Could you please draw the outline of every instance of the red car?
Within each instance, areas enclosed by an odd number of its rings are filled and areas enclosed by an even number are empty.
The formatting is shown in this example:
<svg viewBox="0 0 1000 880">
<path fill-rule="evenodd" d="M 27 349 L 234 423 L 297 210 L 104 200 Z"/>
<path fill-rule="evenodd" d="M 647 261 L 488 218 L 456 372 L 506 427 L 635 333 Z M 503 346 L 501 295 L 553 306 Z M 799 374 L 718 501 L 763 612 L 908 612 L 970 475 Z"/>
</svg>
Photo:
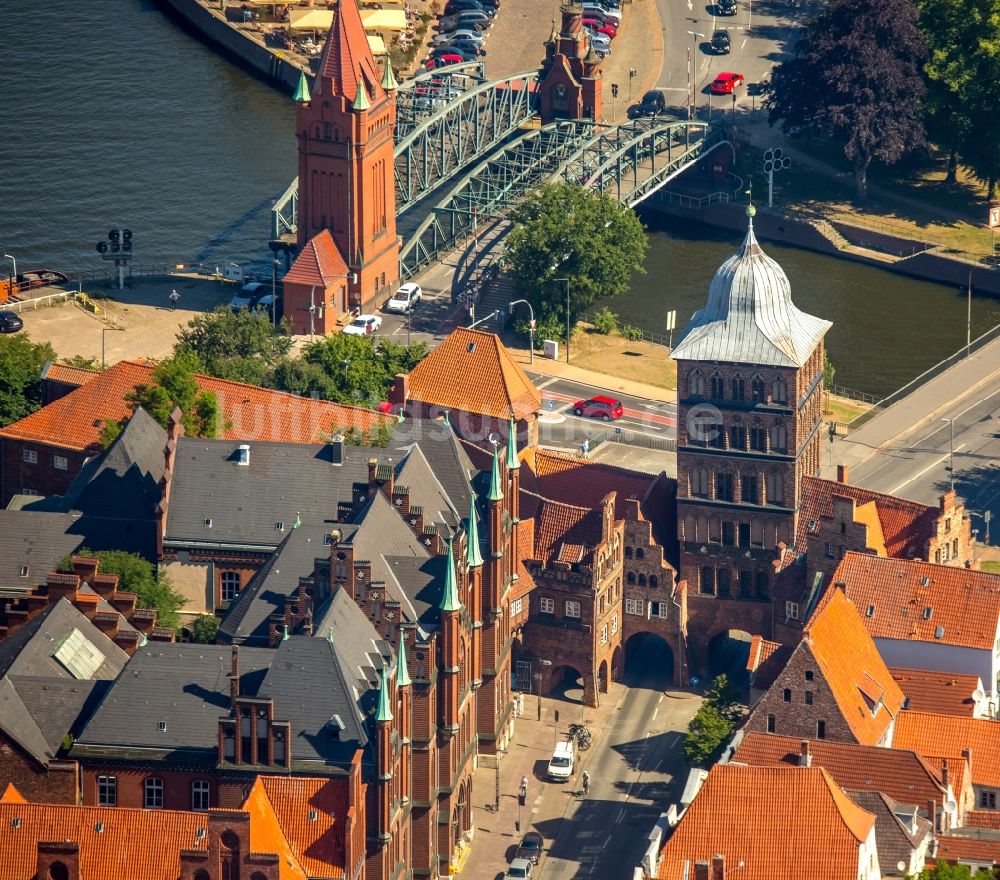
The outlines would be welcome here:
<svg viewBox="0 0 1000 880">
<path fill-rule="evenodd" d="M 463 63 L 464 59 L 461 55 L 453 54 L 443 54 L 428 60 L 426 64 L 427 69 L 433 69 L 443 67 L 452 64 L 458 64 Z"/>
<path fill-rule="evenodd" d="M 589 399 L 577 401 L 573 407 L 574 414 L 578 416 L 595 417 L 608 421 L 620 419 L 623 415 L 623 408 L 620 401 L 606 396 L 597 396 Z"/>
<path fill-rule="evenodd" d="M 610 22 L 605 23 L 594 19 L 583 19 L 583 25 L 597 33 L 604 34 L 613 39 L 617 34 L 617 28 Z"/>
<path fill-rule="evenodd" d="M 744 84 L 744 75 L 732 72 L 721 72 L 711 85 L 710 90 L 712 94 L 721 95 L 732 94 L 736 88 Z"/>
</svg>

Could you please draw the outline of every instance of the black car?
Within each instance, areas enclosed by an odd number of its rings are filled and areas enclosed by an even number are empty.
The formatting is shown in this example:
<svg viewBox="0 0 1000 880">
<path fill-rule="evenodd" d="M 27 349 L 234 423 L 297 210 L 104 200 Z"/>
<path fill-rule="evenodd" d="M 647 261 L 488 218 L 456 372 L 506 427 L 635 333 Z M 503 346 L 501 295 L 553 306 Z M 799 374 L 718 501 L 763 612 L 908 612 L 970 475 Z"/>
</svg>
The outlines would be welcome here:
<svg viewBox="0 0 1000 880">
<path fill-rule="evenodd" d="M 638 116 L 654 116 L 665 110 L 665 98 L 663 93 L 658 90 L 650 90 L 644 94 L 638 106 Z"/>
<path fill-rule="evenodd" d="M 449 48 L 454 50 L 460 54 L 468 54 L 474 56 L 482 56 L 486 54 L 486 50 L 479 43 L 467 38 L 463 39 L 459 38 L 442 44 L 441 48 Z"/>
<path fill-rule="evenodd" d="M 19 315 L 12 311 L 5 310 L 0 312 L 0 332 L 5 333 L 15 333 L 23 328 L 23 321 Z"/>
<path fill-rule="evenodd" d="M 482 13 L 488 17 L 492 17 L 496 12 L 496 8 L 492 6 L 485 6 L 476 0 L 450 0 L 445 9 L 446 15 L 459 14 L 463 12 L 478 12 Z"/>
<path fill-rule="evenodd" d="M 522 840 L 518 846 L 514 855 L 515 859 L 520 858 L 527 859 L 537 865 L 544 846 L 544 838 L 540 833 L 533 831 L 529 831 L 524 836 Z"/>
<path fill-rule="evenodd" d="M 720 29 L 713 32 L 710 45 L 711 51 L 717 54 L 729 54 L 731 46 L 730 35 L 728 30 Z"/>
<path fill-rule="evenodd" d="M 443 56 L 450 55 L 457 55 L 461 57 L 463 61 L 474 61 L 478 55 L 478 51 L 465 50 L 456 45 L 446 45 L 435 48 L 431 55 L 435 60 Z"/>
<path fill-rule="evenodd" d="M 717 6 L 718 14 L 727 16 L 736 15 L 738 10 L 738 4 L 737 0 L 717 0 Z"/>
</svg>

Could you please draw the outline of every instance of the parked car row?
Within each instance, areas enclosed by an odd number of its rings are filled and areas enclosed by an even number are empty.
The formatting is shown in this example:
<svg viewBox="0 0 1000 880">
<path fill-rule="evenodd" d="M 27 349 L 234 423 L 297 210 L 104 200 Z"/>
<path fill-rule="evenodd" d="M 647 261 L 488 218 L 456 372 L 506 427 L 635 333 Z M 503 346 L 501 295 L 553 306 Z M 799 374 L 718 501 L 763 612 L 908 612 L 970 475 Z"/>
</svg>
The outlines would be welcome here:
<svg viewBox="0 0 1000 880">
<path fill-rule="evenodd" d="M 616 37 L 622 18 L 620 6 L 620 0 L 587 0 L 583 5 L 583 25 L 587 30 L 590 41 L 597 55 L 602 59 L 611 53 L 611 41 Z"/>
<path fill-rule="evenodd" d="M 439 24 L 439 33 L 432 38 L 432 50 L 425 67 L 432 69 L 475 60 L 487 53 L 484 47 L 485 36 L 500 6 L 500 0 L 449 0 Z"/>
</svg>

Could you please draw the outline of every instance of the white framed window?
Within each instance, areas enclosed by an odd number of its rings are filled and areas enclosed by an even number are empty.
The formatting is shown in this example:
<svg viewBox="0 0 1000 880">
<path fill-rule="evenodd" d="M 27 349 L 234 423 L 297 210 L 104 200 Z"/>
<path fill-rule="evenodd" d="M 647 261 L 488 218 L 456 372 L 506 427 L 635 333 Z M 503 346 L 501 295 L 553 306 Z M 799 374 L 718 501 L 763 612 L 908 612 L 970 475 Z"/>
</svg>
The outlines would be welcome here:
<svg viewBox="0 0 1000 880">
<path fill-rule="evenodd" d="M 210 783 L 206 780 L 194 780 L 191 785 L 191 809 L 194 811 L 207 811 L 210 806 Z"/>
<path fill-rule="evenodd" d="M 567 600 L 565 603 L 565 617 L 580 618 L 581 616 L 581 603 L 573 600 Z"/>
<path fill-rule="evenodd" d="M 521 613 L 522 609 L 522 598 L 518 597 L 520 598 L 513 599 L 510 604 L 510 615 L 517 615 Z"/>
<path fill-rule="evenodd" d="M 36 464 L 38 459 L 36 450 L 24 449 L 22 451 L 22 459 L 25 463 Z"/>
<path fill-rule="evenodd" d="M 162 778 L 150 777 L 145 779 L 143 784 L 144 796 L 144 808 L 149 809 L 162 809 L 164 804 L 164 786 Z"/>
<path fill-rule="evenodd" d="M 606 644 L 608 641 L 608 627 L 605 623 L 601 630 L 601 636 L 600 640 L 601 644 Z"/>
<path fill-rule="evenodd" d="M 99 775 L 97 780 L 98 806 L 117 806 L 117 777 L 108 775 Z"/>
<path fill-rule="evenodd" d="M 68 470 L 68 458 L 64 456 L 54 455 L 53 458 L 53 468 L 59 470 Z"/>
<path fill-rule="evenodd" d="M 38 494 L 37 490 L 30 488 L 22 488 L 20 495 L 21 494 L 29 496 L 37 496 Z"/>
<path fill-rule="evenodd" d="M 982 809 L 996 810 L 996 792 L 984 790 L 980 794 L 980 800 L 979 807 Z"/>
<path fill-rule="evenodd" d="M 799 614 L 799 606 L 797 602 L 785 601 L 785 615 L 787 621 L 789 619 L 794 620 L 798 620 Z"/>
<path fill-rule="evenodd" d="M 651 605 L 651 613 L 653 617 L 657 617 L 663 619 L 668 618 L 670 614 L 670 605 L 666 602 L 653 602 Z"/>
<path fill-rule="evenodd" d="M 554 613 L 554 599 L 545 597 L 540 597 L 540 604 L 539 608 L 541 613 L 546 613 L 550 614 Z"/>
<path fill-rule="evenodd" d="M 221 599 L 223 602 L 235 600 L 238 596 L 240 591 L 240 576 L 238 572 L 229 571 L 225 571 L 220 574 L 221 594 Z"/>
<path fill-rule="evenodd" d="M 612 616 L 611 627 L 611 634 L 616 634 L 618 631 L 618 615 L 616 614 Z"/>
<path fill-rule="evenodd" d="M 641 616 L 644 614 L 644 603 L 642 599 L 626 598 L 624 601 L 624 610 L 626 614 Z"/>
</svg>

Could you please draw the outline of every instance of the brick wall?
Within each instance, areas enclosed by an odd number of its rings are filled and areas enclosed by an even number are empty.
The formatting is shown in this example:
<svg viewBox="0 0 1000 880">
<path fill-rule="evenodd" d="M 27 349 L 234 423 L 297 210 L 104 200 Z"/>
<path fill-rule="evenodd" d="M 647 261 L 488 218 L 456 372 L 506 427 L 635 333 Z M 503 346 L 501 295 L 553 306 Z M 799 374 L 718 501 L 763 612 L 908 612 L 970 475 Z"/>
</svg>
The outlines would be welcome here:
<svg viewBox="0 0 1000 880">
<path fill-rule="evenodd" d="M 87 454 L 41 443 L 8 438 L 0 438 L 0 485 L 2 489 L 2 507 L 6 507 L 13 495 L 22 493 L 27 489 L 41 496 L 60 495 L 64 494 L 86 460 Z M 66 469 L 55 468 L 56 456 L 66 459 Z M 25 452 L 35 455 L 36 461 L 32 462 L 24 461 Z"/>
<path fill-rule="evenodd" d="M 77 775 L 78 769 L 76 762 L 70 761 L 53 762 L 46 768 L 41 767 L 25 753 L 4 734 L 0 732 L 0 789 L 12 783 L 28 801 L 35 802 L 65 804 L 77 804 Z"/>
<path fill-rule="evenodd" d="M 195 780 L 207 780 L 210 785 L 209 803 L 211 807 L 219 806 L 219 783 L 215 769 L 210 767 L 197 772 L 174 770 L 162 766 L 136 767 L 127 768 L 113 765 L 95 766 L 89 762 L 82 772 L 82 802 L 86 805 L 98 805 L 98 776 L 114 776 L 117 780 L 117 806 L 139 808 L 144 808 L 144 781 L 148 778 L 155 777 L 163 780 L 163 809 L 192 810 L 191 783 Z"/>
</svg>

